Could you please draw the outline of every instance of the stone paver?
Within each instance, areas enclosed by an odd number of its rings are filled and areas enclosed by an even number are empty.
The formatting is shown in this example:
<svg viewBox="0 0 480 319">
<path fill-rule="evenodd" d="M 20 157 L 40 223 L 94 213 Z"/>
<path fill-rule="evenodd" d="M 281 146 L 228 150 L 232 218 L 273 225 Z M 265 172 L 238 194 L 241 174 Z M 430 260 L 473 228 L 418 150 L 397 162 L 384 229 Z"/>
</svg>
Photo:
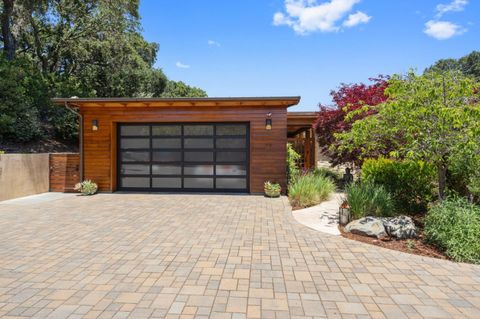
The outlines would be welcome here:
<svg viewBox="0 0 480 319">
<path fill-rule="evenodd" d="M 0 318 L 280 318 L 480 318 L 480 267 L 404 254 L 326 234 L 307 228 L 294 220 L 286 198 L 268 199 L 258 196 L 119 194 L 102 194 L 91 197 L 68 196 L 52 197 L 48 200 L 0 202 Z"/>
</svg>

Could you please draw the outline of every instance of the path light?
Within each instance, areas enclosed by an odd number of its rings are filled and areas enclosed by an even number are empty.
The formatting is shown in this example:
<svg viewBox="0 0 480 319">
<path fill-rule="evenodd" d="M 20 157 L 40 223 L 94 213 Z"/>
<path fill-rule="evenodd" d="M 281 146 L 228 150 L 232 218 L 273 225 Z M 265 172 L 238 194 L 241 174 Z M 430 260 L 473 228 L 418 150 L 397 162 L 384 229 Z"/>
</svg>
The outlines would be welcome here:
<svg viewBox="0 0 480 319">
<path fill-rule="evenodd" d="M 93 121 L 92 119 L 92 131 L 98 131 L 98 120 L 94 119 Z"/>
<path fill-rule="evenodd" d="M 267 130 L 271 130 L 272 128 L 272 118 L 271 120 L 272 113 L 270 112 L 268 113 L 267 114 L 267 118 L 265 124 L 266 131 Z"/>
<path fill-rule="evenodd" d="M 339 211 L 339 224 L 343 226 L 349 223 L 351 219 L 351 211 L 347 201 L 345 199 L 340 206 Z"/>
</svg>

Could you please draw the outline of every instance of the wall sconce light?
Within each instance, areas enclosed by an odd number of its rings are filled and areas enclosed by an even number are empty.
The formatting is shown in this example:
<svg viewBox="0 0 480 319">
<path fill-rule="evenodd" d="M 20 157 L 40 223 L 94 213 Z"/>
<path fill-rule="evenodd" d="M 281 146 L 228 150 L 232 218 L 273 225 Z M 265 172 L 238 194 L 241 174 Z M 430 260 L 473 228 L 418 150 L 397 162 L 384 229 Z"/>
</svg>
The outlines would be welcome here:
<svg viewBox="0 0 480 319">
<path fill-rule="evenodd" d="M 267 114 L 267 118 L 265 122 L 265 126 L 266 130 L 271 130 L 272 128 L 272 118 L 271 120 L 272 113 L 270 112 L 268 113 Z"/>
<path fill-rule="evenodd" d="M 96 120 L 92 120 L 92 131 L 98 131 L 98 120 L 94 119 Z"/>
</svg>

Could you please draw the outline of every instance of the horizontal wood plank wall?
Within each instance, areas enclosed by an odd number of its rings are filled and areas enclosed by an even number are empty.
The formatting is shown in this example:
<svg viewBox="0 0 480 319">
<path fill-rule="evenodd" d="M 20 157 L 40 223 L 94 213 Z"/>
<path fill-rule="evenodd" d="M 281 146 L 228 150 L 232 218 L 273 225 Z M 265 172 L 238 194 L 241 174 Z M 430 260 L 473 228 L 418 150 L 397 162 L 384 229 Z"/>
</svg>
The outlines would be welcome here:
<svg viewBox="0 0 480 319">
<path fill-rule="evenodd" d="M 287 111 L 285 106 L 263 107 L 234 106 L 230 107 L 201 106 L 196 109 L 191 107 L 164 108 L 92 107 L 80 108 L 84 118 L 84 178 L 93 180 L 98 183 L 100 191 L 116 191 L 116 141 L 115 130 L 117 123 L 147 123 L 156 122 L 160 123 L 191 122 L 250 122 L 250 193 L 263 193 L 263 183 L 268 180 L 279 182 L 284 190 L 286 186 L 286 169 Z M 268 131 L 264 128 L 268 112 L 272 112 L 273 129 Z M 92 120 L 97 120 L 99 127 L 98 131 L 92 131 Z"/>
<path fill-rule="evenodd" d="M 80 166 L 80 158 L 79 154 L 73 153 L 66 154 L 60 153 L 62 154 L 50 154 L 49 158 L 50 172 L 50 188 L 49 186 L 51 192 L 74 192 L 74 188 L 75 184 L 79 182 L 80 176 L 79 168 Z"/>
</svg>

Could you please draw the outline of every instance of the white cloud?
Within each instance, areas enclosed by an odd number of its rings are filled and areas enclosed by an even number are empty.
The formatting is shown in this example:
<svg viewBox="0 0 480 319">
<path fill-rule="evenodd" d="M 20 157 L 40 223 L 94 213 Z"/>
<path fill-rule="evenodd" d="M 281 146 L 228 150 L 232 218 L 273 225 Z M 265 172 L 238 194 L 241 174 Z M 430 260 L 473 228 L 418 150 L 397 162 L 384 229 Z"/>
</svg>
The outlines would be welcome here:
<svg viewBox="0 0 480 319">
<path fill-rule="evenodd" d="M 436 39 L 441 40 L 445 40 L 457 35 L 463 34 L 466 30 L 459 25 L 446 21 L 441 21 L 429 20 L 425 25 L 424 33 Z"/>
<path fill-rule="evenodd" d="M 208 45 L 212 47 L 219 47 L 222 45 L 218 42 L 213 40 L 208 40 Z"/>
<path fill-rule="evenodd" d="M 366 14 L 360 11 L 357 12 L 349 15 L 347 21 L 346 19 L 343 23 L 343 26 L 347 27 L 351 27 L 355 26 L 359 24 L 364 24 L 368 23 L 371 19 L 371 16 L 369 16 Z"/>
<path fill-rule="evenodd" d="M 273 25 L 278 26 L 285 25 L 291 27 L 297 34 L 304 34 L 317 31 L 324 32 L 334 32 L 340 29 L 339 23 L 353 8 L 357 4 L 362 0 L 331 0 L 320 3 L 316 0 L 285 0 L 285 13 L 281 12 L 276 12 L 273 17 Z M 362 13 L 366 17 L 361 17 L 364 19 L 356 23 L 366 23 L 365 18 L 371 19 L 366 14 Z M 357 11 L 353 19 L 360 18 Z M 343 23 L 347 23 L 350 18 Z M 353 23 L 353 21 L 348 23 Z"/>
<path fill-rule="evenodd" d="M 273 23 L 275 26 L 286 25 L 291 26 L 293 25 L 293 21 L 285 16 L 283 13 L 279 12 L 277 12 L 276 14 L 275 12 L 273 19 Z"/>
<path fill-rule="evenodd" d="M 176 62 L 176 64 L 175 64 L 177 68 L 186 69 L 190 68 L 190 65 L 185 64 L 181 62 Z"/>
<path fill-rule="evenodd" d="M 463 11 L 466 5 L 467 7 L 469 0 L 453 0 L 453 1 L 447 4 L 438 4 L 436 8 L 437 16 L 438 18 L 442 16 L 444 14 L 448 12 L 456 12 Z"/>
</svg>

